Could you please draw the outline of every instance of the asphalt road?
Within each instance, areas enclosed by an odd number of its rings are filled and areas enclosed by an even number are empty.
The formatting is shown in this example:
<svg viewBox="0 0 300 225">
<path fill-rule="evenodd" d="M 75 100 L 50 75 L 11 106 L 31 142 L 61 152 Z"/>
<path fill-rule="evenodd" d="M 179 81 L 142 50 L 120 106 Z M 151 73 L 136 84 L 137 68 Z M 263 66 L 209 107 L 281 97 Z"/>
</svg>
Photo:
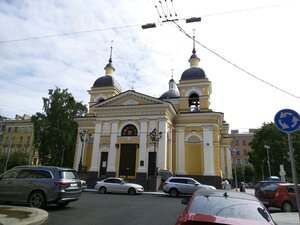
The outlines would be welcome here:
<svg viewBox="0 0 300 225">
<path fill-rule="evenodd" d="M 119 224 L 126 225 L 174 225 L 179 213 L 184 209 L 184 205 L 181 204 L 181 198 L 172 198 L 168 196 L 154 195 L 149 195 L 145 194 L 133 196 L 114 194 L 106 194 L 102 195 L 95 192 L 83 192 L 80 200 L 76 202 L 71 203 L 63 209 L 56 206 L 50 206 L 46 209 L 49 214 L 48 221 L 43 225 L 55 225 L 59 224 L 64 225 L 121 225 Z"/>
</svg>

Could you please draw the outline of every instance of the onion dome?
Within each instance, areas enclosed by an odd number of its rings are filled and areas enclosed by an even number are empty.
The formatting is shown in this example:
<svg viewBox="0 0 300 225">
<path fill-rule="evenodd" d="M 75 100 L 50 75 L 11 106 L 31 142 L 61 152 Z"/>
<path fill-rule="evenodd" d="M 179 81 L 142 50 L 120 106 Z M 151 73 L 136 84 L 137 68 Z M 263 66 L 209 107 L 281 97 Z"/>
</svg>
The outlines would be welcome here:
<svg viewBox="0 0 300 225">
<path fill-rule="evenodd" d="M 169 90 L 162 94 L 159 98 L 160 99 L 165 99 L 178 98 L 180 96 L 175 80 L 172 78 L 169 82 Z"/>
<path fill-rule="evenodd" d="M 112 76 L 115 69 L 112 64 L 112 47 L 111 45 L 110 57 L 108 63 L 104 69 L 106 71 L 105 76 L 103 76 L 99 78 L 94 82 L 93 87 L 93 88 L 102 87 L 111 87 L 111 86 L 116 88 L 117 89 L 121 91 L 121 87 L 117 80 Z"/>
<path fill-rule="evenodd" d="M 199 59 L 196 54 L 195 43 L 195 36 L 193 36 L 193 49 L 192 54 L 189 60 L 190 64 L 190 68 L 186 70 L 182 73 L 181 80 L 181 81 L 186 80 L 204 79 L 206 78 L 206 75 L 203 69 L 202 70 L 199 66 L 200 59 Z"/>
</svg>

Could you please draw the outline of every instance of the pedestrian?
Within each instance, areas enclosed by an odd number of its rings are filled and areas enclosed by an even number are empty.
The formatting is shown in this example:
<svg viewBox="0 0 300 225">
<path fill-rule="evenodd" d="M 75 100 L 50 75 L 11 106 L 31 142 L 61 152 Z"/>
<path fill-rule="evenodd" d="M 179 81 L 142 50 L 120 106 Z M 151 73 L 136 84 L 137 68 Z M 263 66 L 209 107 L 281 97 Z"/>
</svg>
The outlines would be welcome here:
<svg viewBox="0 0 300 225">
<path fill-rule="evenodd" d="M 240 192 L 246 192 L 245 189 L 245 184 L 246 183 L 242 182 L 241 181 Z"/>
</svg>

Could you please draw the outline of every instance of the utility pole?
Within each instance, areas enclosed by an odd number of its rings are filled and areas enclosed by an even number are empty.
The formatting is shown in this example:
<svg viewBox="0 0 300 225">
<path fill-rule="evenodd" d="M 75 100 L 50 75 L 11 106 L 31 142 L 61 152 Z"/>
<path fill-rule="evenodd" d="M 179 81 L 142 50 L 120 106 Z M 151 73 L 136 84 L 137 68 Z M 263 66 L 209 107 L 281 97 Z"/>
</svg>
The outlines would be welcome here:
<svg viewBox="0 0 300 225">
<path fill-rule="evenodd" d="M 264 148 L 268 149 L 267 150 L 267 155 L 268 165 L 269 177 L 271 177 L 271 170 L 270 165 L 269 152 L 270 146 L 266 145 L 264 145 Z"/>
</svg>

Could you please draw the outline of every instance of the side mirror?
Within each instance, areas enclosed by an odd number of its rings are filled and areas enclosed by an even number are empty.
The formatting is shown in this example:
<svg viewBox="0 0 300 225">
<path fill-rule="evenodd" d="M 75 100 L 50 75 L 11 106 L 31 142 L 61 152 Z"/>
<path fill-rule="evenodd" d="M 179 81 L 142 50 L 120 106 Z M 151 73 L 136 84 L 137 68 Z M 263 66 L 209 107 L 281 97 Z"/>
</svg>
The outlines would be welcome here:
<svg viewBox="0 0 300 225">
<path fill-rule="evenodd" d="M 189 205 L 188 204 L 190 200 L 190 197 L 186 197 L 181 200 L 181 204 L 185 205 Z"/>
</svg>

